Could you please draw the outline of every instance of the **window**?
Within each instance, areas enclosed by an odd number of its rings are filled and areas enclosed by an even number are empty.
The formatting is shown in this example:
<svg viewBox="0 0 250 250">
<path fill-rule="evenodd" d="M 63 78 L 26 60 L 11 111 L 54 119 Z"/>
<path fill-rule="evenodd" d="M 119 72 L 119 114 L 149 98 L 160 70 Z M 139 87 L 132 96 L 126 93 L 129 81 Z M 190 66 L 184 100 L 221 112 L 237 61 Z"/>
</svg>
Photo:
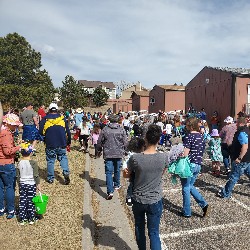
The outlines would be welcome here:
<svg viewBox="0 0 250 250">
<path fill-rule="evenodd" d="M 152 97 L 150 99 L 150 103 L 152 106 L 155 102 L 155 99 L 156 98 Z"/>
<path fill-rule="evenodd" d="M 247 102 L 250 103 L 250 84 L 246 85 L 248 86 L 248 92 L 247 93 L 248 97 Z"/>
</svg>

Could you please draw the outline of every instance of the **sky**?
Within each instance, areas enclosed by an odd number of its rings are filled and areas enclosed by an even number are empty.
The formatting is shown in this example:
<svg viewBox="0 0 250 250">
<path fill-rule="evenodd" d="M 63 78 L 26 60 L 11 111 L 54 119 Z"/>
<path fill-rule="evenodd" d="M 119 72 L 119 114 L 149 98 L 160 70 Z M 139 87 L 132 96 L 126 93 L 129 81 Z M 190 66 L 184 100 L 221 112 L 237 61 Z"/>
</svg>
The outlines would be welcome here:
<svg viewBox="0 0 250 250">
<path fill-rule="evenodd" d="M 55 87 L 61 87 L 67 75 L 73 76 L 75 80 L 105 81 L 117 83 L 124 81 L 131 84 L 139 82 L 146 88 L 151 88 L 156 85 L 172 84 L 176 83 L 185 85 L 195 77 L 205 66 L 218 67 L 233 67 L 250 68 L 250 61 L 248 57 L 250 53 L 250 0 L 133 0 L 14 0 L 0 0 L 0 37 L 4 37 L 8 34 L 16 32 L 25 38 L 35 50 L 40 52 L 42 56 L 42 69 L 46 69 Z"/>
</svg>

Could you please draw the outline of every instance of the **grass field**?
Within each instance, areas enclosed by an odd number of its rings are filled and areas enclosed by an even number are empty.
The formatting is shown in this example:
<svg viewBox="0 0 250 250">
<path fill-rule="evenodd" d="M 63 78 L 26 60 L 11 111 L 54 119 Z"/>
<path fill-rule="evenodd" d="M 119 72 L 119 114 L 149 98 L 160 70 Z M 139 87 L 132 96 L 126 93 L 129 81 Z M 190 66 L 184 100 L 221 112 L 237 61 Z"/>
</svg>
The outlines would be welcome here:
<svg viewBox="0 0 250 250">
<path fill-rule="evenodd" d="M 47 207 L 47 211 L 43 218 L 33 225 L 19 225 L 16 219 L 7 220 L 4 216 L 0 218 L 0 250 L 5 250 L 50 249 L 82 249 L 82 220 L 83 198 L 83 173 L 85 165 L 85 155 L 78 151 L 78 142 L 73 142 L 71 152 L 68 153 L 69 164 L 71 173 L 71 182 L 69 186 L 63 185 L 64 177 L 57 161 L 55 165 L 55 182 L 49 185 L 46 181 L 46 164 L 44 143 L 40 143 L 37 147 L 38 153 L 34 156 L 32 158 L 38 161 L 40 171 L 39 171 L 41 179 L 42 193 L 49 195 L 49 202 Z M 18 205 L 19 194 L 17 185 L 16 192 L 16 205 Z"/>
</svg>

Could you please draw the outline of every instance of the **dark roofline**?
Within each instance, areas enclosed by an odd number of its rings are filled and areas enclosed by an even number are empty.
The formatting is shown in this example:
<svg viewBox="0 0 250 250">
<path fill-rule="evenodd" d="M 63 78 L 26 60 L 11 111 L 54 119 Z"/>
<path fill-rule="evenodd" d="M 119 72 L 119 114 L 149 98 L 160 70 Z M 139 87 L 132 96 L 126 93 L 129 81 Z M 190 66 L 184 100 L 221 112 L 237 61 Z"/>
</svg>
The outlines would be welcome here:
<svg viewBox="0 0 250 250">
<path fill-rule="evenodd" d="M 149 91 L 133 91 L 131 95 L 131 96 L 135 94 L 139 96 L 144 96 L 148 97 L 149 95 Z"/>
<path fill-rule="evenodd" d="M 216 67 L 206 66 L 205 68 L 218 70 L 221 71 L 230 73 L 236 76 L 245 77 L 246 77 L 250 76 L 250 69 L 244 68 L 239 68 L 223 67 Z"/>
<path fill-rule="evenodd" d="M 171 91 L 185 91 L 185 86 L 179 85 L 154 85 L 157 86 L 163 89 Z"/>
<path fill-rule="evenodd" d="M 114 83 L 112 82 L 108 82 L 94 81 L 82 80 L 78 80 L 78 83 L 83 85 L 85 87 L 90 88 L 92 88 L 90 87 L 95 88 L 101 85 L 107 88 L 111 89 L 115 89 L 116 87 Z"/>
</svg>

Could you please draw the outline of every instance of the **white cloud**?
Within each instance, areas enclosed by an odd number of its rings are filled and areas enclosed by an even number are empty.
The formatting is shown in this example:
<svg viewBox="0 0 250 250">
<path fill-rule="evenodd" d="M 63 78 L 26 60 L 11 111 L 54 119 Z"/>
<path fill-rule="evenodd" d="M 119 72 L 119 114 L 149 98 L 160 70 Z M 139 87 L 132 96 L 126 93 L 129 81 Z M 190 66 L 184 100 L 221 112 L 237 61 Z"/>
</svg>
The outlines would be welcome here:
<svg viewBox="0 0 250 250">
<path fill-rule="evenodd" d="M 103 1 L 97 0 L 70 1 L 62 0 L 45 0 L 41 1 L 29 0 L 1 0 L 0 5 L 0 16 L 1 28 L 0 35 L 4 36 L 9 33 L 16 32 L 25 37 L 34 48 L 42 53 L 42 62 L 44 67 L 49 73 L 55 85 L 59 86 L 66 75 L 70 74 L 76 79 L 81 79 L 107 81 L 116 81 L 123 80 L 131 82 L 141 81 L 144 86 L 151 87 L 156 84 L 187 83 L 205 66 L 249 67 L 247 56 L 250 49 L 248 29 L 250 22 L 249 10 L 250 4 L 245 0 L 236 1 L 230 0 L 213 1 L 186 0 L 156 0 L 152 1 L 144 0 L 107 0 Z"/>
</svg>

